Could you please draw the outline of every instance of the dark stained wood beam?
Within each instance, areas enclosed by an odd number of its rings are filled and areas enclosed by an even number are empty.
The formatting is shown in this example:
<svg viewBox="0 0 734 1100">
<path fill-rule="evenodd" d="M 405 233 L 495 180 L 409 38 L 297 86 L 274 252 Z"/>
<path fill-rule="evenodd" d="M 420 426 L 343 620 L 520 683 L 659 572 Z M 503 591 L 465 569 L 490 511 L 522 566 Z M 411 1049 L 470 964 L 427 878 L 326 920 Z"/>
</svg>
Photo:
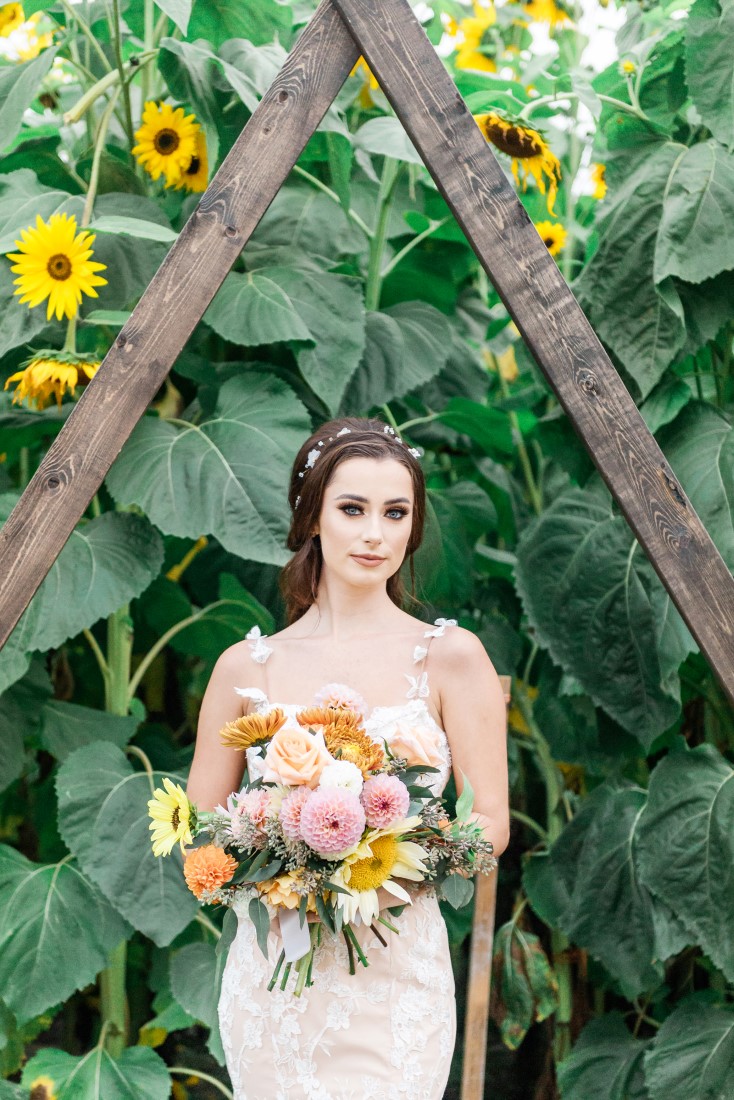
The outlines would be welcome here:
<svg viewBox="0 0 734 1100">
<path fill-rule="evenodd" d="M 167 375 L 192 332 L 344 82 L 359 55 L 338 14 L 327 1 L 320 6 L 220 168 L 31 481 L 0 532 L 0 642 L 2 646 L 105 477 L 107 471 Z"/>
<path fill-rule="evenodd" d="M 406 0 L 332 0 L 423 160 L 632 529 L 711 666 L 730 701 L 734 704 L 734 579 L 680 485 L 614 367 L 500 167 L 443 64 Z"/>
</svg>

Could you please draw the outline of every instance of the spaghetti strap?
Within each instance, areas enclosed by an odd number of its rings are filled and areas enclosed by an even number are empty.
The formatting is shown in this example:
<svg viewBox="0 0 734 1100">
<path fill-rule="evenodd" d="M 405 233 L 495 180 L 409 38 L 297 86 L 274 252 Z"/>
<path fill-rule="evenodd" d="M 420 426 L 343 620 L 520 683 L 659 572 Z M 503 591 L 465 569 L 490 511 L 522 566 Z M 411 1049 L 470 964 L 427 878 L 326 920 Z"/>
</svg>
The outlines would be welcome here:
<svg viewBox="0 0 734 1100">
<path fill-rule="evenodd" d="M 413 664 L 418 666 L 415 674 L 404 673 L 410 685 L 406 695 L 406 699 L 427 699 L 430 693 L 428 682 L 428 673 L 425 667 L 433 638 L 444 635 L 446 627 L 457 625 L 457 620 L 440 618 L 435 621 L 433 627 L 425 631 L 423 637 L 429 639 L 426 645 L 418 644 L 413 648 Z"/>
</svg>

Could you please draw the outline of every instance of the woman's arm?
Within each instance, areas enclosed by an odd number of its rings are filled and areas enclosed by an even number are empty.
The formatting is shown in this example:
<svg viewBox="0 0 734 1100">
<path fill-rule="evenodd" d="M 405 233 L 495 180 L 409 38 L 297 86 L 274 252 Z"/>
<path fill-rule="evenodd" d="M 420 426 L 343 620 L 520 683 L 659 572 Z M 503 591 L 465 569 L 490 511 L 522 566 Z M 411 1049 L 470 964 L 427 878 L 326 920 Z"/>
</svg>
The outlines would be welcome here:
<svg viewBox="0 0 734 1100">
<path fill-rule="evenodd" d="M 186 788 L 189 797 L 199 810 L 213 810 L 217 804 L 224 804 L 229 794 L 240 789 L 246 761 L 244 752 L 222 745 L 218 734 L 225 724 L 238 718 L 242 713 L 242 698 L 235 693 L 234 686 L 241 686 L 244 661 L 249 659 L 249 652 L 238 643 L 224 651 L 216 663 L 202 701 L 199 717 L 195 750 Z"/>
<path fill-rule="evenodd" d="M 463 787 L 462 772 L 467 777 L 474 792 L 473 818 L 483 827 L 485 836 L 492 842 L 495 856 L 499 856 L 508 845 L 510 822 L 506 740 L 507 736 L 506 706 L 503 689 L 499 677 L 480 640 L 469 631 L 455 626 L 441 640 L 440 651 L 435 641 L 431 656 L 438 658 L 435 680 L 439 690 L 441 713 L 450 746 L 457 793 L 461 794 Z"/>
</svg>

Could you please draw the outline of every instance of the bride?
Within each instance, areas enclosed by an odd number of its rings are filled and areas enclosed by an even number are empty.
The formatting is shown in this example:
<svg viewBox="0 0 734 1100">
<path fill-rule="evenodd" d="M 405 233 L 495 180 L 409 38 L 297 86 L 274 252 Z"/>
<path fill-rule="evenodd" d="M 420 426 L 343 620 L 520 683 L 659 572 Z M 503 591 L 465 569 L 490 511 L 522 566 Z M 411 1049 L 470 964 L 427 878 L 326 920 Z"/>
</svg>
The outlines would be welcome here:
<svg viewBox="0 0 734 1100">
<path fill-rule="evenodd" d="M 379 420 L 347 418 L 327 422 L 302 445 L 294 464 L 289 491 L 292 520 L 287 544 L 293 555 L 280 576 L 289 625 L 270 638 L 256 628 L 220 656 L 204 696 L 187 793 L 200 809 L 212 809 L 241 787 L 245 763 L 242 753 L 221 744 L 218 733 L 225 724 L 253 711 L 264 713 L 276 706 L 291 714 L 305 706 L 347 705 L 363 710 L 366 733 L 403 755 L 438 768 L 428 785 L 440 795 L 452 769 L 459 794 L 466 774 L 475 793 L 474 814 L 498 856 L 506 847 L 509 833 L 505 700 L 498 676 L 478 637 L 447 619 L 428 625 L 404 611 L 400 568 L 407 559 L 413 578 L 413 555 L 422 539 L 425 510 L 425 484 L 417 453 Z M 313 983 L 300 995 L 266 987 L 282 945 L 277 919 L 271 922 L 267 961 L 257 946 L 254 928 L 245 913 L 229 951 L 218 1006 L 221 1036 L 236 1100 L 442 1100 L 456 1036 L 454 985 L 446 928 L 431 884 L 404 883 L 413 901 L 392 921 L 400 934 L 387 933 L 385 946 L 364 923 L 355 931 L 370 964 L 350 976 L 344 940 L 325 935 L 314 962 Z M 390 874 L 388 850 L 366 870 L 383 908 L 397 902 L 380 884 Z"/>
</svg>

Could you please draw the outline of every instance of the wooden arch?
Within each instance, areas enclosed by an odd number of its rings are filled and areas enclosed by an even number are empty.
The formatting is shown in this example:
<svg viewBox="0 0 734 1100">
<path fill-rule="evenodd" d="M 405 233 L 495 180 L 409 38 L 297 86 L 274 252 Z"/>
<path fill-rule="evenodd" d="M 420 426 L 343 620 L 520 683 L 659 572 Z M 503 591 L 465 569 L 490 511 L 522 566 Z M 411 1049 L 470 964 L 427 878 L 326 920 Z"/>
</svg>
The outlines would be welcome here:
<svg viewBox="0 0 734 1100">
<path fill-rule="evenodd" d="M 360 55 L 364 56 L 636 536 L 730 699 L 734 705 L 734 580 L 464 103 L 406 0 L 324 0 L 221 167 L 0 532 L 0 647 L 6 640 L 137 423 Z"/>
</svg>

